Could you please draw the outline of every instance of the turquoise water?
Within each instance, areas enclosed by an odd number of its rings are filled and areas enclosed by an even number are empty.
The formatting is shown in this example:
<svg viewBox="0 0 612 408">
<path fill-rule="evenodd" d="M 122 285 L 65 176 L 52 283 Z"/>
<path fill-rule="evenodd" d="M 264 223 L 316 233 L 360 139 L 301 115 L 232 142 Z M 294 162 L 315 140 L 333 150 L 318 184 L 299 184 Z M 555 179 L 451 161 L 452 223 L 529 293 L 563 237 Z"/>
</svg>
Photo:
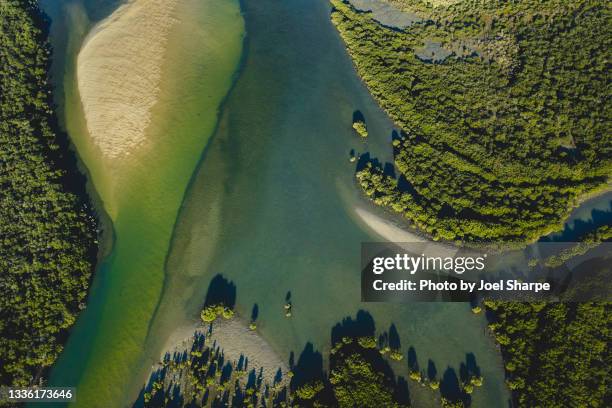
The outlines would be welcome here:
<svg viewBox="0 0 612 408">
<path fill-rule="evenodd" d="M 151 320 L 157 308 L 165 278 L 165 263 L 175 221 L 190 178 L 216 125 L 219 106 L 231 87 L 241 57 L 244 28 L 238 0 L 181 0 L 171 16 L 178 22 L 169 29 L 156 101 L 151 112 L 152 119 L 143 134 L 146 143 L 131 149 L 129 156 L 111 159 L 103 155 L 88 135 L 76 81 L 75 62 L 84 37 L 99 19 L 109 14 L 118 3 L 110 0 L 69 0 L 64 2 L 47 4 L 52 20 L 52 40 L 56 64 L 53 71 L 59 102 L 62 106 L 62 121 L 89 176 L 89 190 L 95 198 L 99 213 L 107 213 L 104 224 L 104 247 L 87 301 L 87 306 L 72 329 L 64 350 L 52 370 L 48 383 L 53 386 L 73 386 L 77 388 L 76 405 L 84 407 L 125 406 L 133 401 L 148 372 L 143 366 L 145 345 Z M 101 30 L 111 30 L 119 23 L 122 34 L 131 28 L 118 18 Z M 105 77 L 88 76 L 84 79 L 106 81 Z"/>
</svg>

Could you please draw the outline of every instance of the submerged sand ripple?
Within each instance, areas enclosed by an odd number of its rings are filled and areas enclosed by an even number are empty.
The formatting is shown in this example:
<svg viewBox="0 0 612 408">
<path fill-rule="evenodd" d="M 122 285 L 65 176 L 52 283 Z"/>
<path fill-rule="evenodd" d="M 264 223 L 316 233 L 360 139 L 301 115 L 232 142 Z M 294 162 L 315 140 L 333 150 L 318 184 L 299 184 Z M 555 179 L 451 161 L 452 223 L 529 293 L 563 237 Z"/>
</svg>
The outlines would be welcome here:
<svg viewBox="0 0 612 408">
<path fill-rule="evenodd" d="M 145 131 L 151 120 L 151 111 L 158 98 L 162 73 L 161 71 L 169 31 L 174 23 L 173 12 L 179 0 L 133 0 L 119 8 L 110 16 L 93 29 L 87 38 L 78 56 L 77 67 L 78 86 L 89 133 L 94 142 L 101 150 L 105 157 L 116 158 L 127 155 L 146 140 Z"/>
</svg>

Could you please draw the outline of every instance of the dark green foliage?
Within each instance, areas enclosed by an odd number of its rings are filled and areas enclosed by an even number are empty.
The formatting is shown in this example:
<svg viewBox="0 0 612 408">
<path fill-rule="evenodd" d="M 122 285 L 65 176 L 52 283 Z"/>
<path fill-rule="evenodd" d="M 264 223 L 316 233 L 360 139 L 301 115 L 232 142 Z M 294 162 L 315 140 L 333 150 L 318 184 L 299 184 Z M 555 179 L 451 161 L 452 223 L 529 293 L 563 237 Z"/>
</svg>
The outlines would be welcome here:
<svg viewBox="0 0 612 408">
<path fill-rule="evenodd" d="M 612 23 L 609 3 L 602 1 L 527 0 L 511 2 L 494 0 L 462 1 L 453 6 L 430 9 L 418 1 L 403 2 L 423 16 L 423 21 L 401 31 L 381 26 L 367 13 L 361 13 L 339 0 L 333 0 L 332 18 L 347 46 L 358 72 L 382 107 L 403 131 L 402 139 L 394 142 L 396 167 L 400 179 L 390 178 L 374 167 L 367 167 L 356 174 L 360 184 L 378 204 L 392 207 L 435 238 L 468 242 L 489 241 L 530 241 L 552 230 L 561 228 L 562 222 L 581 195 L 605 186 L 612 171 L 612 151 L 609 65 Z M 434 41 L 454 53 L 439 63 L 425 62 L 417 55 L 426 43 Z"/>
<path fill-rule="evenodd" d="M 367 337 L 344 337 L 332 347 L 330 355 L 330 371 L 327 385 L 329 388 L 328 393 L 333 396 L 331 401 L 326 405 L 342 407 L 354 407 L 375 408 L 382 407 L 397 408 L 410 406 L 409 395 L 400 396 L 400 387 L 391 368 L 383 358 L 381 351 L 376 348 L 376 339 Z M 322 392 L 318 394 L 322 397 L 326 394 Z"/>
<path fill-rule="evenodd" d="M 72 325 L 86 295 L 96 250 L 95 237 L 95 223 L 85 203 L 74 193 L 68 190 L 68 173 L 58 165 L 69 162 L 63 156 L 52 127 L 54 120 L 51 108 L 50 87 L 47 82 L 50 52 L 43 29 L 43 18 L 34 1 L 2 0 L 0 4 L 0 385 L 27 385 L 38 380 L 43 371 L 53 363 L 62 349 L 61 344 L 68 328 Z"/>
<path fill-rule="evenodd" d="M 400 407 L 393 399 L 393 390 L 389 385 L 383 374 L 375 370 L 370 363 L 363 358 L 360 354 L 355 353 L 345 357 L 331 372 L 330 379 L 335 397 L 339 407 L 343 408 L 358 407 Z"/>
<path fill-rule="evenodd" d="M 507 382 L 520 407 L 604 407 L 612 365 L 609 347 L 611 337 L 612 317 L 610 303 L 531 303 L 486 302 L 486 306 L 493 312 L 496 319 L 490 326 L 502 347 L 508 378 Z"/>
</svg>

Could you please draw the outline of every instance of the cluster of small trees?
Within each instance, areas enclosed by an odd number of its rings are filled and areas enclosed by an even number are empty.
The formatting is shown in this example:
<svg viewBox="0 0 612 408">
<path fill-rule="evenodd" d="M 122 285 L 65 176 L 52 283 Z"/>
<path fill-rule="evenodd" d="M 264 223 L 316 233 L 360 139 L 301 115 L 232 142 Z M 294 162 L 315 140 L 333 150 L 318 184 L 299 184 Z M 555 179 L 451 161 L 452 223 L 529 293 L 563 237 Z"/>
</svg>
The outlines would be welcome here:
<svg viewBox="0 0 612 408">
<path fill-rule="evenodd" d="M 480 2 L 463 2 L 429 11 L 423 3 L 418 9 L 424 19 L 403 31 L 390 29 L 377 23 L 369 13 L 361 13 L 340 0 L 333 0 L 332 19 L 344 40 L 358 72 L 382 107 L 403 130 L 401 140 L 394 141 L 395 165 L 400 177 L 397 181 L 372 166 L 364 168 L 356 175 L 364 189 L 378 204 L 388 206 L 401 213 L 434 238 L 467 242 L 492 241 L 530 241 L 560 226 L 578 197 L 606 184 L 612 171 L 612 139 L 608 130 L 611 124 L 607 95 L 609 49 L 606 45 L 607 31 L 610 27 L 609 5 L 602 1 L 525 1 L 508 3 L 491 0 Z M 466 55 L 454 55 L 439 63 L 423 63 L 413 52 L 429 38 L 435 38 L 452 48 L 452 43 L 511 37 L 518 50 L 511 74 L 503 65 L 476 52 Z M 409 1 L 409 5 L 423 2 Z"/>
<path fill-rule="evenodd" d="M 215 406 L 254 407 L 263 405 L 268 406 L 284 406 L 287 396 L 282 383 L 269 384 L 264 380 L 261 373 L 257 374 L 254 369 L 248 369 L 248 360 L 242 357 L 239 361 L 228 361 L 219 347 L 213 347 L 206 339 L 206 335 L 195 332 L 192 344 L 188 351 L 166 354 L 159 368 L 151 376 L 142 394 L 142 402 L 145 407 L 192 406 Z"/>
<path fill-rule="evenodd" d="M 69 168 L 66 146 L 60 146 L 54 127 L 50 87 L 47 81 L 50 49 L 47 43 L 43 17 L 35 1 L 17 0 L 2 0 L 0 4 L 0 362 L 0 385 L 26 386 L 38 381 L 41 375 L 56 359 L 62 349 L 62 342 L 84 304 L 97 249 L 96 236 L 96 222 L 86 201 L 68 187 L 76 172 L 75 168 Z"/>
<path fill-rule="evenodd" d="M 217 319 L 217 317 L 221 316 L 225 319 L 230 319 L 234 316 L 234 312 L 232 309 L 221 304 L 216 305 L 210 305 L 205 307 L 201 312 L 201 318 L 204 323 L 211 323 Z"/>
<path fill-rule="evenodd" d="M 363 138 L 366 138 L 368 135 L 367 127 L 365 121 L 361 120 L 355 120 L 352 126 L 355 131 Z"/>
<path fill-rule="evenodd" d="M 581 237 L 580 241 L 554 255 L 542 260 L 544 266 L 549 267 L 557 267 L 562 265 L 572 258 L 585 254 L 590 250 L 598 246 L 602 242 L 612 240 L 612 226 L 604 225 L 589 233 Z"/>
<path fill-rule="evenodd" d="M 330 372 L 328 378 L 316 379 L 308 382 L 297 388 L 295 392 L 296 398 L 295 402 L 300 406 L 339 407 L 343 408 L 362 407 L 397 407 L 408 406 L 408 403 L 402 404 L 398 402 L 395 393 L 396 385 L 392 370 L 383 370 L 382 351 L 377 349 L 377 343 L 374 337 L 344 337 L 332 347 L 330 358 Z"/>
</svg>

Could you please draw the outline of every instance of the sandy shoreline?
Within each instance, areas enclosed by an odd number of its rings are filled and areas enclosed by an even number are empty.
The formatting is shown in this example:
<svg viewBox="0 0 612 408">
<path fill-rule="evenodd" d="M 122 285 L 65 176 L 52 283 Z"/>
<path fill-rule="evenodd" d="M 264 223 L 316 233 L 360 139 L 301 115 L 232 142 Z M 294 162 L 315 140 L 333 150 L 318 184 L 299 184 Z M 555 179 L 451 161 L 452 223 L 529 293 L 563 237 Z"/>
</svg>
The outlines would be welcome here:
<svg viewBox="0 0 612 408">
<path fill-rule="evenodd" d="M 137 147 L 146 141 L 146 130 L 151 120 L 151 111 L 157 100 L 162 76 L 162 68 L 169 32 L 175 22 L 174 13 L 178 0 L 133 0 L 118 8 L 113 14 L 93 28 L 86 38 L 77 59 L 77 75 L 78 87 L 89 133 L 95 145 L 99 147 L 105 157 L 116 158 L 128 155 Z"/>
<path fill-rule="evenodd" d="M 226 358 L 236 363 L 242 355 L 248 362 L 248 371 L 254 369 L 258 374 L 261 368 L 263 378 L 267 383 L 272 384 L 279 369 L 282 373 L 281 386 L 289 379 L 286 375 L 290 370 L 288 366 L 257 331 L 250 330 L 247 323 L 235 315 L 232 319 L 227 320 L 219 318 L 211 325 L 213 330 L 209 331 L 209 326 L 198 322 L 185 326 L 176 329 L 166 342 L 160 360 L 168 351 L 171 355 L 176 351 L 181 352 L 191 347 L 195 332 L 205 335 L 207 339 L 207 345 L 211 347 L 219 347 L 223 352 Z"/>
<path fill-rule="evenodd" d="M 365 225 L 366 227 L 384 240 L 398 245 L 409 252 L 422 253 L 426 253 L 430 256 L 453 257 L 460 249 L 459 247 L 427 239 L 415 233 L 407 231 L 397 226 L 393 223 L 363 208 L 355 207 L 354 212 L 361 223 Z"/>
</svg>

